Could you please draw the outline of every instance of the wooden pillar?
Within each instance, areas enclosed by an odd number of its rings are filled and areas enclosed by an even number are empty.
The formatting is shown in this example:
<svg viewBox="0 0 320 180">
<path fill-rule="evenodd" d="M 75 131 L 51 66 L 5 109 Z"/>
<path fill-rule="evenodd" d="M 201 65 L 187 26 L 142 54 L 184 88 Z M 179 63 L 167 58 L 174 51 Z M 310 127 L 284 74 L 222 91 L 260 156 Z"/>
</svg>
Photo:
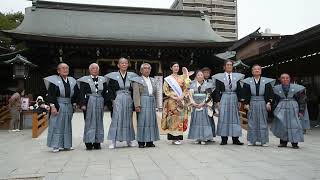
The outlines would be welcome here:
<svg viewBox="0 0 320 180">
<path fill-rule="evenodd" d="M 24 83 L 25 80 L 20 78 L 18 79 L 17 80 L 17 88 L 25 89 L 25 81 Z"/>
</svg>

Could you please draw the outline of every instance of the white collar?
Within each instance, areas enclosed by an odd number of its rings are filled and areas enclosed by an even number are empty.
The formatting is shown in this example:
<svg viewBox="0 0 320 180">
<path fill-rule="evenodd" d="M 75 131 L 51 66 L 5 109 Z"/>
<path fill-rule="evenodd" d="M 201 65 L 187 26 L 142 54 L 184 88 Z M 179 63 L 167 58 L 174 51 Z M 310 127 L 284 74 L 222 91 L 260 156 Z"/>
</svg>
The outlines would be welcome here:
<svg viewBox="0 0 320 180">
<path fill-rule="evenodd" d="M 146 82 L 149 94 L 150 96 L 152 94 L 153 90 L 152 83 L 149 77 L 142 76 L 145 81 Z"/>
<path fill-rule="evenodd" d="M 65 80 L 62 76 L 60 76 L 62 80 L 63 79 L 67 84 L 68 81 L 68 77 L 67 76 Z"/>
<path fill-rule="evenodd" d="M 124 78 L 126 76 L 127 72 L 127 70 L 123 75 L 119 69 L 119 71 L 120 75 Z"/>
<path fill-rule="evenodd" d="M 225 72 L 227 78 L 228 76 L 229 78 L 229 74 L 231 79 L 232 79 L 232 72 L 230 73 Z"/>
<path fill-rule="evenodd" d="M 90 78 L 98 78 L 98 76 L 89 75 L 92 77 Z"/>
<path fill-rule="evenodd" d="M 197 83 L 197 87 L 201 86 L 203 83 L 204 83 L 205 79 L 202 84 L 200 82 L 196 81 Z"/>
<path fill-rule="evenodd" d="M 260 76 L 259 79 L 256 79 L 254 76 L 253 78 L 257 84 L 260 80 L 261 78 Z"/>
</svg>

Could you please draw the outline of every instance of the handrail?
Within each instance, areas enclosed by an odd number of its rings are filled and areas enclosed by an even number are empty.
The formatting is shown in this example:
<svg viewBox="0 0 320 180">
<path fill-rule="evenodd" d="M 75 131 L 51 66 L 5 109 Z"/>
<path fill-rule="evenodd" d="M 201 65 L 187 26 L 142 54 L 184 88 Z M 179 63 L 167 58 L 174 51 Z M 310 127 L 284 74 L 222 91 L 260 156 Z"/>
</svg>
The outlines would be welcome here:
<svg viewBox="0 0 320 180">
<path fill-rule="evenodd" d="M 32 118 L 32 138 L 36 138 L 40 136 L 39 135 L 48 127 L 48 115 L 46 114 L 39 114 L 35 112 L 34 111 Z"/>
</svg>

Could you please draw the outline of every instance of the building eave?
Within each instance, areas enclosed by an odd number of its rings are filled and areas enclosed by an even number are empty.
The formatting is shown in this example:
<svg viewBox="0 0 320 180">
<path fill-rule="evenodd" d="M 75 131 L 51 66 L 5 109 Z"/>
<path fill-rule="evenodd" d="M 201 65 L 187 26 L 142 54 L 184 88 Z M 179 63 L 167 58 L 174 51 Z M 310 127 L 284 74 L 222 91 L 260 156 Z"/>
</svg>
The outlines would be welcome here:
<svg viewBox="0 0 320 180">
<path fill-rule="evenodd" d="M 127 46 L 144 46 L 167 47 L 188 47 L 211 48 L 226 48 L 233 44 L 233 41 L 225 42 L 218 42 L 196 41 L 151 41 L 153 40 L 145 41 L 129 41 L 125 39 L 97 39 L 89 37 L 88 38 L 84 37 L 71 37 L 73 36 L 68 37 L 56 36 L 40 35 L 30 34 L 18 33 L 10 31 L 2 31 L 12 38 L 21 41 L 34 42 L 38 42 L 61 43 L 79 44 L 88 45 L 99 45 L 108 46 L 112 45 Z"/>
<path fill-rule="evenodd" d="M 43 1 L 35 1 L 31 7 L 26 8 L 25 18 L 21 24 L 14 30 L 1 31 L 10 36 L 15 40 L 22 41 L 34 40 L 39 41 L 44 41 L 57 42 L 77 42 L 87 44 L 133 45 L 172 46 L 205 47 L 221 47 L 226 48 L 226 45 L 231 46 L 234 42 L 220 36 L 212 30 L 209 19 L 204 14 L 199 11 L 194 11 L 163 9 L 126 7 L 93 5 L 66 3 Z"/>
</svg>

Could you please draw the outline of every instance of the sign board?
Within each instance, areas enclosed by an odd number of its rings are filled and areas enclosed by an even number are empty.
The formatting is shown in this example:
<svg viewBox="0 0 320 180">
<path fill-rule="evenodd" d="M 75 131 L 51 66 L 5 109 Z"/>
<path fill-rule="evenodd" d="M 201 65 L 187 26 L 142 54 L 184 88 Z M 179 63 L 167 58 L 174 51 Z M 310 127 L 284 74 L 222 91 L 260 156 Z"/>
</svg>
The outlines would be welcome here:
<svg viewBox="0 0 320 180">
<path fill-rule="evenodd" d="M 158 102 L 157 107 L 162 108 L 163 106 L 163 88 L 162 90 L 163 84 L 163 76 L 156 76 L 154 77 L 157 83 L 157 96 Z"/>
<path fill-rule="evenodd" d="M 24 110 L 28 110 L 29 108 L 29 98 L 21 98 L 21 109 Z"/>
</svg>

